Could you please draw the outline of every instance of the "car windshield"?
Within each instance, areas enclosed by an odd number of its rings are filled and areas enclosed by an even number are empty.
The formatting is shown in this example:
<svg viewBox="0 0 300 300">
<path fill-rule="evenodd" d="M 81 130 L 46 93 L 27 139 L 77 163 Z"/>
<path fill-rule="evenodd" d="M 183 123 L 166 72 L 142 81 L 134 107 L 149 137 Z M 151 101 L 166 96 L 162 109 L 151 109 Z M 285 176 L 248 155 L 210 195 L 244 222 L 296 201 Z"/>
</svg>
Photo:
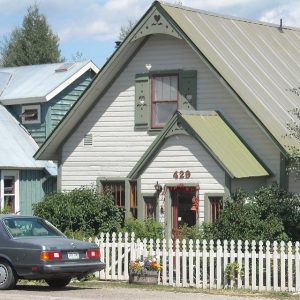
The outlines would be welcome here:
<svg viewBox="0 0 300 300">
<path fill-rule="evenodd" d="M 22 218 L 16 218 L 10 217 L 4 219 L 4 223 L 9 231 L 13 237 L 33 237 L 40 236 L 38 237 L 45 236 L 63 236 L 60 231 L 55 228 L 54 226 L 42 219 L 30 217 Z"/>
</svg>

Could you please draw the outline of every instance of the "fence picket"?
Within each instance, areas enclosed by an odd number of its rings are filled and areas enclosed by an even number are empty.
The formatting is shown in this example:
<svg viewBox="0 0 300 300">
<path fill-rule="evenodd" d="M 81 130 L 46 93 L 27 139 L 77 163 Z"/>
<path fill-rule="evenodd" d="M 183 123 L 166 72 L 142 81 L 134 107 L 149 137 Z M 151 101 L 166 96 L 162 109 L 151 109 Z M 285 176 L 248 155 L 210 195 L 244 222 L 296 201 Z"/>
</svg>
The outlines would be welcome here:
<svg viewBox="0 0 300 300">
<path fill-rule="evenodd" d="M 194 278 L 195 267 L 194 266 L 194 249 L 193 240 L 189 240 L 189 250 L 188 254 L 189 270 L 188 278 L 189 286 L 194 286 L 195 283 Z"/>
<path fill-rule="evenodd" d="M 195 264 L 196 272 L 196 279 L 195 277 L 196 288 L 199 288 L 200 286 L 200 256 L 201 258 L 200 249 L 200 241 L 198 240 L 196 240 L 196 251 L 195 256 L 196 260 Z"/>
<path fill-rule="evenodd" d="M 203 279 L 203 288 L 206 289 L 207 287 L 207 241 L 205 240 L 203 240 L 203 247 L 202 254 L 203 252 L 202 260 L 203 264 L 202 262 Z"/>
<path fill-rule="evenodd" d="M 228 241 L 226 240 L 224 240 L 223 245 L 224 250 L 223 257 L 223 274 L 225 274 L 225 270 L 228 263 Z M 227 287 L 228 285 L 228 281 L 225 275 L 224 278 L 224 286 Z"/>
<path fill-rule="evenodd" d="M 210 240 L 210 244 L 209 259 L 209 273 L 210 288 L 215 288 L 215 274 L 214 269 L 215 271 L 214 256 L 214 241 L 212 240 Z"/>
<path fill-rule="evenodd" d="M 174 267 L 173 269 L 174 261 L 173 245 L 173 241 L 171 238 L 169 241 L 169 253 L 168 257 L 169 267 L 169 285 L 174 285 Z"/>
<path fill-rule="evenodd" d="M 118 280 L 122 280 L 123 279 L 122 272 L 122 267 L 123 256 L 122 258 L 123 242 L 122 234 L 121 231 L 118 235 L 117 253 L 117 262 L 118 260 L 117 267 L 117 276 Z"/>
<path fill-rule="evenodd" d="M 111 278 L 112 280 L 116 279 L 116 248 L 116 234 L 114 231 L 112 234 L 111 252 Z"/>
<path fill-rule="evenodd" d="M 166 241 L 167 240 L 163 239 L 162 244 L 162 283 L 163 285 L 167 285 L 167 256 Z"/>
<path fill-rule="evenodd" d="M 266 243 L 266 290 L 269 291 L 271 290 L 271 264 L 270 257 L 271 259 L 270 252 L 270 243 L 268 240 Z"/>
<path fill-rule="evenodd" d="M 299 261 L 300 257 L 299 252 L 299 244 L 298 240 L 295 244 L 295 290 L 296 292 L 300 291 L 300 265 Z"/>
<path fill-rule="evenodd" d="M 278 291 L 278 243 L 275 241 L 274 240 L 273 247 L 273 287 L 274 291 Z"/>
<path fill-rule="evenodd" d="M 239 288 L 239 290 L 242 286 L 242 281 L 241 272 L 243 264 L 242 259 L 243 261 L 242 245 L 242 241 L 240 240 L 238 240 L 237 247 L 237 260 L 239 267 L 239 271 L 237 275 L 238 276 L 237 281 L 237 288 Z"/>
<path fill-rule="evenodd" d="M 256 290 L 256 275 L 257 277 L 256 268 L 256 242 L 254 241 L 252 241 L 251 261 L 252 276 L 251 277 L 251 288 L 252 290 Z"/>
<path fill-rule="evenodd" d="M 292 279 L 293 279 L 292 275 L 293 271 L 293 265 L 292 260 L 293 256 L 292 251 L 292 243 L 290 242 L 288 242 L 288 291 L 290 291 L 290 292 L 294 290 L 293 287 L 293 283 Z"/>
<path fill-rule="evenodd" d="M 263 290 L 263 281 L 264 271 L 263 273 L 264 267 L 264 263 L 263 265 L 264 260 L 263 247 L 263 242 L 261 241 L 259 241 L 259 256 L 258 254 L 259 260 L 259 290 Z"/>
<path fill-rule="evenodd" d="M 221 261 L 222 251 L 221 241 L 219 240 L 217 240 L 217 249 L 216 260 L 217 276 L 216 275 L 217 279 L 216 288 L 219 289 L 221 288 L 222 272 L 222 265 Z"/>
<path fill-rule="evenodd" d="M 285 277 L 285 255 L 285 243 L 282 241 L 281 240 L 280 247 L 281 245 L 280 254 L 280 265 L 281 269 L 280 270 L 281 276 L 280 285 L 280 289 L 281 291 L 285 291 L 286 290 Z"/>
<path fill-rule="evenodd" d="M 177 239 L 175 243 L 175 265 L 176 275 L 175 273 L 176 281 L 176 287 L 181 286 L 181 269 L 180 252 L 180 241 Z"/>
<path fill-rule="evenodd" d="M 127 231 L 124 235 L 124 277 L 125 281 L 129 276 L 128 271 L 129 260 L 128 262 L 129 255 L 129 251 L 130 245 L 128 241 L 128 234 Z"/>
<path fill-rule="evenodd" d="M 182 285 L 183 287 L 187 287 L 187 256 L 186 245 L 186 241 L 187 240 L 183 239 L 182 244 L 182 257 L 181 262 L 182 260 L 182 272 L 181 270 L 182 276 Z"/>
<path fill-rule="evenodd" d="M 249 289 L 250 288 L 249 273 L 249 261 L 250 257 L 249 248 L 249 242 L 247 239 L 244 244 L 244 249 L 245 247 L 244 254 L 244 285 L 245 289 Z"/>
</svg>

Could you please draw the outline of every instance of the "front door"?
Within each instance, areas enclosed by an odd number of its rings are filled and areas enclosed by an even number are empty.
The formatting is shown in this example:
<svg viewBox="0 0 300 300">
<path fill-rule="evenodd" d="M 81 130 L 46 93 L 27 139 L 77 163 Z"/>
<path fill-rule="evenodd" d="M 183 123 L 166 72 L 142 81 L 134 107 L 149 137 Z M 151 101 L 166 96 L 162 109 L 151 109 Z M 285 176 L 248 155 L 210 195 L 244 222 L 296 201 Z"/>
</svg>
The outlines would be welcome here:
<svg viewBox="0 0 300 300">
<path fill-rule="evenodd" d="M 192 199 L 195 194 L 195 188 L 191 187 L 177 187 L 173 189 L 175 190 L 171 190 L 172 208 L 172 238 L 175 239 L 179 237 L 180 233 L 180 228 L 185 225 L 189 227 L 195 225 L 196 225 L 196 217 L 197 215 L 195 211 L 191 210 L 192 206 Z"/>
</svg>

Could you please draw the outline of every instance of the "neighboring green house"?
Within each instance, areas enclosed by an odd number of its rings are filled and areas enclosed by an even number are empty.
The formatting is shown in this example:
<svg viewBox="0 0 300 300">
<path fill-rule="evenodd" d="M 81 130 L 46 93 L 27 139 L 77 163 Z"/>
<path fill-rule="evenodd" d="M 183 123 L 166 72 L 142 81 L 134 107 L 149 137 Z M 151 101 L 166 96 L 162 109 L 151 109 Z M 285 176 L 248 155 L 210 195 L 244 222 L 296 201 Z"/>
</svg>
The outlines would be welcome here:
<svg viewBox="0 0 300 300">
<path fill-rule="evenodd" d="M 23 125 L 30 133 L 38 144 L 42 144 L 52 131 L 90 83 L 99 70 L 91 61 L 83 61 L 81 62 L 73 62 L 49 64 L 16 67 L 4 68 L 0 68 L 0 101 Z"/>
<path fill-rule="evenodd" d="M 205 220 L 215 222 L 224 198 L 241 187 L 249 191 L 277 182 L 281 187 L 300 194 L 300 180 L 295 175 L 286 173 L 289 146 L 300 147 L 300 140 L 287 138 L 287 123 L 294 119 L 289 110 L 300 107 L 300 97 L 293 91 L 300 86 L 300 67 L 299 63 L 300 30 L 277 25 L 228 17 L 180 6 L 165 4 L 156 0 L 103 67 L 89 87 L 35 154 L 38 159 L 58 160 L 58 190 L 70 190 L 85 185 L 98 185 L 100 189 L 108 186 L 114 191 L 115 205 L 125 208 L 128 217 L 132 215 L 139 218 L 152 217 L 166 225 L 167 238 L 177 234 L 180 225 L 195 225 Z"/>
<path fill-rule="evenodd" d="M 32 204 L 41 200 L 45 194 L 57 191 L 57 165 L 52 161 L 36 161 L 32 155 L 37 151 L 38 147 L 49 135 L 91 82 L 99 70 L 90 60 L 82 62 L 49 64 L 6 68 L 0 68 L 0 137 L 1 141 L 0 148 L 0 209 L 7 207 L 13 212 L 19 212 L 23 214 L 32 214 Z"/>
</svg>

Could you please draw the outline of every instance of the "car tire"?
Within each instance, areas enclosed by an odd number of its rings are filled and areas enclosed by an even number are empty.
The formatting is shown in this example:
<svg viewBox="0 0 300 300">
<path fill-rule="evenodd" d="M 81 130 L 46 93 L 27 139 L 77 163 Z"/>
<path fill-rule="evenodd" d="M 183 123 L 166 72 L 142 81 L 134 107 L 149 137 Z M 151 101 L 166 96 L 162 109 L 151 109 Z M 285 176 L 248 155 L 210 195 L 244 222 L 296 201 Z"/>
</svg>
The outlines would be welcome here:
<svg viewBox="0 0 300 300">
<path fill-rule="evenodd" d="M 46 282 L 51 288 L 60 289 L 65 287 L 70 283 L 71 279 L 72 278 L 58 278 L 54 279 L 47 279 L 45 280 Z"/>
<path fill-rule="evenodd" d="M 17 281 L 17 277 L 15 273 L 10 264 L 6 261 L 1 259 L 0 262 L 0 290 L 4 290 L 13 289 L 16 285 Z"/>
</svg>

